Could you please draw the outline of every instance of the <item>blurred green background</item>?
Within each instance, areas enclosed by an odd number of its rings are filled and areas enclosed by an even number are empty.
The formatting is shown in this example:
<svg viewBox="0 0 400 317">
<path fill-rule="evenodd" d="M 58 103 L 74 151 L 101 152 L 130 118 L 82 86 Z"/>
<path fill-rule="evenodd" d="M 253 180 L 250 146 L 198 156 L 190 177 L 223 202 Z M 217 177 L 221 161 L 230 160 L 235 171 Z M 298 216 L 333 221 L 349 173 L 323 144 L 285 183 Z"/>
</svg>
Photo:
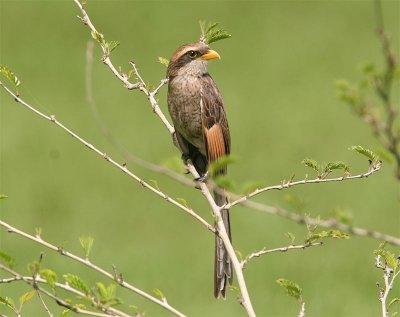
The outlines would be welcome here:
<svg viewBox="0 0 400 317">
<path fill-rule="evenodd" d="M 383 65 L 380 43 L 375 33 L 375 22 L 373 1 L 88 1 L 87 10 L 94 24 L 107 40 L 117 40 L 122 43 L 112 55 L 113 63 L 128 72 L 128 60 L 134 60 L 146 82 L 156 85 L 165 75 L 166 68 L 157 62 L 157 56 L 169 57 L 179 45 L 199 39 L 199 19 L 217 21 L 233 35 L 231 39 L 215 43 L 212 47 L 220 53 L 223 59 L 211 63 L 209 69 L 224 96 L 232 135 L 232 152 L 240 160 L 230 168 L 230 176 L 240 193 L 246 183 L 256 181 L 268 185 L 277 184 L 295 173 L 298 180 L 311 172 L 299 163 L 308 156 L 322 162 L 342 159 L 351 165 L 353 173 L 366 171 L 368 163 L 364 158 L 348 150 L 348 146 L 360 144 L 372 149 L 380 148 L 367 125 L 361 122 L 336 96 L 334 81 L 341 78 L 357 81 L 361 78 L 359 66 L 368 61 Z M 1 91 L 0 96 L 1 151 L 0 192 L 10 197 L 0 202 L 1 219 L 25 231 L 33 233 L 35 227 L 42 227 L 44 239 L 80 254 L 79 236 L 92 236 L 95 240 L 91 261 L 109 270 L 114 263 L 126 280 L 148 292 L 155 288 L 161 289 L 171 304 L 190 316 L 240 316 L 245 314 L 231 291 L 226 301 L 218 301 L 212 296 L 214 237 L 192 218 L 149 192 L 56 127 L 26 110 Z M 20 92 L 24 99 L 43 112 L 56 115 L 57 119 L 115 159 L 124 163 L 121 153 L 108 143 L 97 127 L 85 97 L 85 51 L 91 33 L 76 17 L 80 13 L 73 1 L 8 1 L 0 0 L 0 63 L 9 67 L 22 81 Z M 298 303 L 285 295 L 275 281 L 282 277 L 297 281 L 302 287 L 308 316 L 376 316 L 381 313 L 376 282 L 381 280 L 381 272 L 374 268 L 373 252 L 379 241 L 352 236 L 350 240 L 328 240 L 323 247 L 265 256 L 252 262 L 244 272 L 254 307 L 259 316 L 296 316 L 299 309 Z M 288 208 L 287 195 L 298 197 L 306 202 L 305 212 L 328 219 L 337 207 L 351 210 L 356 225 L 396 235 L 400 232 L 398 184 L 394 177 L 392 166 L 385 162 L 380 173 L 366 180 L 303 186 L 280 192 L 267 192 L 254 200 Z M 93 94 L 101 116 L 118 141 L 132 153 L 150 162 L 161 163 L 179 155 L 170 137 L 141 92 L 126 90 L 101 62 L 100 49 L 96 46 L 93 74 Z M 244 255 L 263 247 L 274 248 L 290 244 L 284 233 L 293 232 L 300 244 L 306 228 L 288 220 L 242 207 L 235 207 L 231 217 L 234 247 Z M 210 210 L 199 191 L 186 187 L 167 177 L 129 163 L 129 167 L 141 178 L 157 180 L 159 187 L 172 197 L 184 197 L 196 211 L 211 222 Z M 42 248 L 34 243 L 0 230 L 1 250 L 17 258 L 16 271 L 28 273 L 26 264 L 37 259 Z M 68 272 L 80 275 L 89 283 L 101 280 L 89 270 L 45 249 L 46 255 L 43 266 L 54 269 L 61 275 Z M 399 53 L 400 15 L 399 1 L 383 1 L 385 28 L 391 33 L 394 46 Z M 137 296 L 120 289 L 117 294 L 128 304 L 136 305 L 149 316 L 167 316 L 167 312 Z M 0 285 L 0 295 L 16 299 L 29 289 L 25 284 Z M 26 305 L 24 316 L 42 316 L 46 314 L 36 297 Z M 166 87 L 158 96 L 162 109 L 166 113 Z M 54 312 L 62 311 L 57 305 L 50 305 Z M 398 91 L 394 97 L 399 105 Z"/>
</svg>

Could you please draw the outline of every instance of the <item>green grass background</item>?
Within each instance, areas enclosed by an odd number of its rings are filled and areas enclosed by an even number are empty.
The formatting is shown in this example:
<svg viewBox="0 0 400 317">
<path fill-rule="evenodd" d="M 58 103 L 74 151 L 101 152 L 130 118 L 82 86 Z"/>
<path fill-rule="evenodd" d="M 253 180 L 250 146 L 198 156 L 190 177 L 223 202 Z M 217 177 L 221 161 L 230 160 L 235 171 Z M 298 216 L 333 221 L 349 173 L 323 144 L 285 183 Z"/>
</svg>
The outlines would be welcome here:
<svg viewBox="0 0 400 317">
<path fill-rule="evenodd" d="M 322 162 L 342 159 L 351 165 L 353 173 L 366 171 L 368 163 L 364 158 L 348 150 L 348 146 L 360 144 L 372 149 L 381 147 L 367 126 L 336 98 L 334 80 L 342 78 L 357 80 L 361 78 L 359 67 L 368 60 L 383 66 L 380 43 L 375 33 L 374 7 L 372 1 L 88 1 L 87 10 L 94 24 L 107 40 L 118 40 L 122 44 L 112 55 L 113 63 L 128 72 L 128 60 L 134 60 L 146 82 L 156 85 L 165 75 L 165 67 L 157 62 L 157 56 L 169 57 L 180 44 L 197 41 L 199 34 L 198 19 L 219 21 L 234 37 L 211 45 L 223 58 L 219 61 L 212 61 L 209 68 L 224 97 L 232 136 L 232 152 L 240 160 L 230 168 L 230 176 L 239 192 L 246 183 L 256 181 L 266 185 L 276 184 L 295 173 L 298 180 L 311 172 L 299 163 L 308 156 Z M 191 217 L 146 190 L 58 128 L 26 110 L 0 91 L 0 159 L 0 192 L 10 197 L 0 202 L 1 219 L 27 232 L 34 232 L 34 227 L 42 227 L 44 239 L 82 255 L 78 237 L 91 235 L 95 240 L 92 255 L 93 262 L 109 270 L 114 263 L 126 280 L 149 293 L 155 288 L 161 289 L 171 304 L 190 316 L 242 316 L 246 313 L 237 303 L 234 292 L 229 292 L 227 301 L 216 301 L 212 296 L 214 237 Z M 80 13 L 73 1 L 8 1 L 0 0 L 0 63 L 9 67 L 21 80 L 21 97 L 45 113 L 55 115 L 60 121 L 119 162 L 124 162 L 121 153 L 108 143 L 97 127 L 85 97 L 85 52 L 90 33 L 76 17 Z M 367 238 L 353 237 L 349 240 L 328 240 L 323 247 L 270 255 L 254 260 L 244 272 L 254 307 L 259 316 L 296 316 L 299 309 L 298 303 L 285 295 L 275 281 L 282 277 L 297 281 L 303 288 L 308 316 L 377 316 L 381 313 L 376 282 L 382 282 L 381 272 L 374 268 L 373 252 L 379 242 Z M 330 217 L 335 207 L 347 208 L 353 213 L 356 225 L 396 235 L 400 232 L 398 183 L 393 176 L 393 166 L 385 163 L 380 173 L 368 179 L 298 187 L 280 192 L 269 192 L 256 197 L 255 201 L 291 208 L 285 197 L 290 194 L 307 201 L 305 212 L 324 218 Z M 102 63 L 97 46 L 93 74 L 93 93 L 101 115 L 118 141 L 132 153 L 151 162 L 160 163 L 178 155 L 169 135 L 140 92 L 126 90 Z M 234 247 L 244 255 L 265 246 L 271 248 L 289 245 L 284 232 L 293 232 L 301 243 L 305 228 L 285 219 L 242 207 L 235 207 L 231 217 Z M 98 280 L 109 283 L 89 270 L 34 243 L 1 230 L 1 250 L 17 258 L 16 270 L 28 274 L 27 263 L 37 260 L 42 249 L 47 253 L 42 266 L 54 269 L 61 275 L 68 272 L 79 275 L 92 284 Z M 145 180 L 155 179 L 162 190 L 172 197 L 184 197 L 201 216 L 212 222 L 210 209 L 199 191 L 186 187 L 167 177 L 129 163 L 130 169 Z M 399 53 L 400 10 L 399 1 L 383 1 L 385 25 L 392 36 L 394 46 Z M 117 293 L 128 304 L 136 305 L 149 316 L 168 316 L 167 311 L 123 290 Z M 29 288 L 22 283 L 0 285 L 0 295 L 16 299 Z M 39 300 L 35 298 L 26 305 L 24 316 L 46 316 Z M 158 96 L 162 110 L 166 113 L 166 87 Z M 50 303 L 51 309 L 58 314 L 62 309 Z M 393 101 L 399 104 L 399 94 L 395 92 Z M 12 315 L 3 305 L 0 312 Z"/>
</svg>

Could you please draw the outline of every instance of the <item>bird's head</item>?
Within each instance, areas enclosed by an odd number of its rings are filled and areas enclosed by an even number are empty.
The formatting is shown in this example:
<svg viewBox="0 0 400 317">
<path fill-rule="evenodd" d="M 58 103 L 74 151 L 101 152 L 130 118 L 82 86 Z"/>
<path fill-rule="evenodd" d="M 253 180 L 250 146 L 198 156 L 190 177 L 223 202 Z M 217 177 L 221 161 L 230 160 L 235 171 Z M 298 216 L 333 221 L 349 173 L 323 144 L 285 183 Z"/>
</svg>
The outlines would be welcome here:
<svg viewBox="0 0 400 317">
<path fill-rule="evenodd" d="M 207 73 L 207 62 L 212 59 L 220 58 L 220 55 L 215 51 L 210 49 L 207 44 L 201 43 L 195 43 L 193 44 L 187 44 L 182 46 L 175 51 L 170 60 L 167 72 L 167 76 L 168 78 L 177 76 L 181 75 L 185 75 L 200 76 Z"/>
</svg>

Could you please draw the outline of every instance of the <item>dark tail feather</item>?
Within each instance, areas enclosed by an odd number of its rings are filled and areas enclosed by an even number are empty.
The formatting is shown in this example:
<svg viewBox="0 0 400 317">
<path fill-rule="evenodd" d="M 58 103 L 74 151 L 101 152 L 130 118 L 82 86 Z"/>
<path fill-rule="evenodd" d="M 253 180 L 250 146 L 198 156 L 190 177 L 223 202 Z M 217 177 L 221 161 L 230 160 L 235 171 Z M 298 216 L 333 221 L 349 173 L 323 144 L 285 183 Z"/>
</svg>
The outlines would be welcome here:
<svg viewBox="0 0 400 317">
<path fill-rule="evenodd" d="M 223 240 L 216 235 L 215 240 L 215 254 L 214 277 L 214 294 L 215 298 L 219 298 L 221 295 L 225 299 L 227 280 L 231 286 L 233 280 L 233 274 L 231 262 L 228 254 L 223 242 Z M 224 209 L 220 212 L 227 232 L 231 241 L 231 235 L 229 215 L 229 210 Z M 227 202 L 226 195 L 219 192 L 214 191 L 214 195 L 215 201 L 218 206 L 223 206 Z"/>
</svg>

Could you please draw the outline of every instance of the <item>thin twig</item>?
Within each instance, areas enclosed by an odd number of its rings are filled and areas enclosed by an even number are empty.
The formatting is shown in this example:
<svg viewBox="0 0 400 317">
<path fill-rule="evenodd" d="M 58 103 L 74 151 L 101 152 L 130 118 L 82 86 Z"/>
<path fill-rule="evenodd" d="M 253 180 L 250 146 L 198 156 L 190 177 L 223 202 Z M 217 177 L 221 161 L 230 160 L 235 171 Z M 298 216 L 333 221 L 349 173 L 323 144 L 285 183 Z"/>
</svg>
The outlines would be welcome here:
<svg viewBox="0 0 400 317">
<path fill-rule="evenodd" d="M 41 292 L 37 289 L 36 288 L 36 292 L 45 310 L 50 317 L 53 317 L 53 315 L 46 304 L 43 298 L 42 297 Z M 0 283 L 2 282 L 0 279 Z"/>
<path fill-rule="evenodd" d="M 305 303 L 303 300 L 301 303 L 301 308 L 298 316 L 300 317 L 304 317 L 305 315 Z"/>
<path fill-rule="evenodd" d="M 335 219 L 327 219 L 329 220 L 318 219 L 307 216 L 300 215 L 296 213 L 290 212 L 280 207 L 270 206 L 260 203 L 249 200 L 240 203 L 243 205 L 264 212 L 271 214 L 280 216 L 301 224 L 318 225 L 316 226 L 327 228 L 333 228 L 353 235 L 372 238 L 376 240 L 385 241 L 393 245 L 400 246 L 400 238 L 382 233 L 380 232 L 367 229 L 344 224 L 339 222 Z"/>
<path fill-rule="evenodd" d="M 129 62 L 134 69 L 137 76 L 140 81 L 137 83 L 131 83 L 126 75 L 119 72 L 112 63 L 108 54 L 104 47 L 102 45 L 103 57 L 103 61 L 110 69 L 117 78 L 124 83 L 124 86 L 128 89 L 138 89 L 144 93 L 147 97 L 151 104 L 154 113 L 158 115 L 166 127 L 173 136 L 174 132 L 174 129 L 162 112 L 154 96 L 158 90 L 155 93 L 148 90 L 144 81 L 141 77 L 137 70 L 134 61 Z M 73 0 L 79 8 L 83 15 L 81 19 L 85 25 L 89 27 L 92 32 L 99 33 L 91 21 L 86 11 L 81 3 L 77 0 Z"/>
<path fill-rule="evenodd" d="M 178 207 L 186 212 L 196 219 L 201 223 L 208 229 L 213 232 L 215 232 L 215 230 L 212 225 L 211 225 L 194 211 L 190 208 L 180 203 L 174 199 L 170 197 L 163 192 L 149 184 L 129 170 L 127 166 L 122 165 L 118 163 L 105 153 L 104 153 L 71 130 L 69 129 L 56 119 L 54 115 L 48 116 L 39 111 L 27 103 L 9 89 L 0 81 L 0 86 L 4 88 L 16 101 L 45 119 L 52 122 L 59 127 L 90 149 L 123 172 L 132 178 L 141 185 L 145 188 L 149 190 L 165 200 L 170 203 Z"/>
<path fill-rule="evenodd" d="M 93 306 L 108 314 L 112 314 L 112 316 L 129 317 L 132 316 L 115 308 L 104 305 L 92 296 L 90 296 L 74 288 L 67 283 L 63 284 L 55 281 L 54 286 L 61 289 L 62 289 L 75 295 L 81 298 L 85 298 L 92 302 Z M 39 276 L 34 278 L 30 276 L 23 276 L 1 264 L 0 265 L 0 269 L 1 269 L 13 275 L 13 277 L 0 279 L 0 284 L 11 283 L 19 281 L 24 281 L 35 288 L 38 292 L 38 294 L 42 294 L 41 293 L 33 283 L 35 282 L 45 284 L 49 284 L 46 280 Z M 70 306 L 73 308 L 75 306 Z"/>
<path fill-rule="evenodd" d="M 122 155 L 123 159 L 127 162 L 129 161 L 134 163 L 149 170 L 166 175 L 182 183 L 191 187 L 194 187 L 194 181 L 169 169 L 164 166 L 152 163 L 135 155 L 126 149 L 111 132 L 109 128 L 105 124 L 100 114 L 96 103 L 93 94 L 92 74 L 94 41 L 92 40 L 88 40 L 86 54 L 86 76 L 85 74 L 86 96 L 87 102 L 97 125 L 102 134 L 115 149 Z M 152 93 L 158 93 L 159 89 L 168 81 L 163 79 L 160 84 Z"/>
<path fill-rule="evenodd" d="M 309 179 L 305 179 L 297 181 L 291 181 L 285 182 L 279 185 L 275 185 L 262 188 L 256 190 L 240 198 L 235 200 L 232 202 L 227 204 L 224 208 L 229 209 L 238 204 L 242 203 L 247 200 L 261 193 L 272 190 L 280 190 L 289 188 L 298 185 L 313 184 L 333 182 L 338 182 L 357 179 L 361 179 L 366 178 L 380 170 L 381 164 L 379 161 L 375 166 L 371 166 L 367 172 L 358 175 L 350 176 L 346 176 L 334 178 L 328 178 L 320 179 L 322 178 Z"/>
<path fill-rule="evenodd" d="M 184 317 L 185 315 L 177 310 L 166 302 L 158 299 L 148 294 L 123 280 L 124 279 L 117 278 L 112 274 L 92 263 L 88 260 L 84 259 L 50 243 L 45 241 L 39 236 L 34 236 L 24 232 L 16 228 L 1 220 L 0 221 L 0 225 L 6 228 L 8 232 L 17 234 L 31 240 L 52 250 L 57 252 L 62 255 L 67 257 L 88 267 L 106 277 L 116 282 L 121 286 L 151 301 L 161 306 L 177 316 Z"/>
<path fill-rule="evenodd" d="M 250 298 L 247 288 L 243 273 L 243 270 L 234 250 L 222 219 L 221 212 L 222 207 L 219 207 L 215 202 L 207 186 L 204 182 L 200 182 L 199 185 L 202 192 L 205 197 L 212 208 L 213 213 L 215 217 L 218 235 L 223 241 L 232 263 L 237 279 L 242 298 L 240 299 L 240 303 L 245 309 L 247 313 L 250 317 L 256 316 Z M 191 173 L 197 177 L 199 177 L 193 165 L 192 166 L 189 162 L 188 166 Z"/>
<path fill-rule="evenodd" d="M 393 156 L 396 162 L 396 176 L 400 181 L 400 131 L 396 129 L 396 123 L 399 114 L 398 105 L 393 105 L 391 101 L 391 94 L 395 76 L 395 72 L 398 66 L 398 62 L 391 46 L 391 42 L 389 37 L 385 30 L 383 14 L 382 1 L 380 0 L 375 0 L 374 3 L 375 4 L 376 28 L 378 36 L 381 42 L 383 55 L 385 60 L 386 67 L 382 75 L 374 75 L 372 79 L 374 84 L 376 93 L 383 103 L 386 118 L 385 120 L 377 118 L 375 116 L 364 111 L 358 111 L 357 114 L 361 116 L 364 120 L 372 126 L 375 134 L 379 140 L 384 146 Z M 367 107 L 364 104 L 362 108 Z"/>
<path fill-rule="evenodd" d="M 320 246 L 324 243 L 320 242 L 315 242 L 317 243 L 310 243 L 302 245 L 292 245 L 285 247 L 270 249 L 263 248 L 262 250 L 256 252 L 250 253 L 252 254 L 247 255 L 245 259 L 241 261 L 240 265 L 241 264 L 242 268 L 246 267 L 249 261 L 256 257 L 259 257 L 266 254 L 278 252 L 286 252 L 290 250 L 295 250 L 304 249 L 315 246 Z"/>
<path fill-rule="evenodd" d="M 388 267 L 387 263 L 382 263 L 381 260 L 381 255 L 377 255 L 375 259 L 375 265 L 378 269 L 382 269 L 383 271 L 383 275 L 385 286 L 384 288 L 380 290 L 379 299 L 381 303 L 381 305 L 382 317 L 388 317 L 389 313 L 387 305 L 387 300 L 390 292 L 393 288 L 394 282 L 397 277 L 400 273 L 400 270 L 398 269 L 394 271 L 393 270 L 392 268 Z"/>
<path fill-rule="evenodd" d="M 35 284 L 37 280 L 37 282 L 46 283 L 46 281 L 39 277 L 37 278 L 21 276 L 20 274 L 1 264 L 0 265 L 0 269 L 4 270 L 13 275 L 13 278 L 3 279 L 0 280 L 0 283 L 10 283 L 16 281 L 24 281 L 35 289 L 39 294 L 41 293 L 47 296 L 53 300 L 59 305 L 68 309 L 76 313 L 81 314 L 100 317 L 105 317 L 112 316 L 109 314 L 105 314 L 87 310 L 86 309 L 82 309 L 76 306 L 73 306 L 68 303 L 60 298 Z M 60 287 L 66 289 L 66 287 Z"/>
</svg>

